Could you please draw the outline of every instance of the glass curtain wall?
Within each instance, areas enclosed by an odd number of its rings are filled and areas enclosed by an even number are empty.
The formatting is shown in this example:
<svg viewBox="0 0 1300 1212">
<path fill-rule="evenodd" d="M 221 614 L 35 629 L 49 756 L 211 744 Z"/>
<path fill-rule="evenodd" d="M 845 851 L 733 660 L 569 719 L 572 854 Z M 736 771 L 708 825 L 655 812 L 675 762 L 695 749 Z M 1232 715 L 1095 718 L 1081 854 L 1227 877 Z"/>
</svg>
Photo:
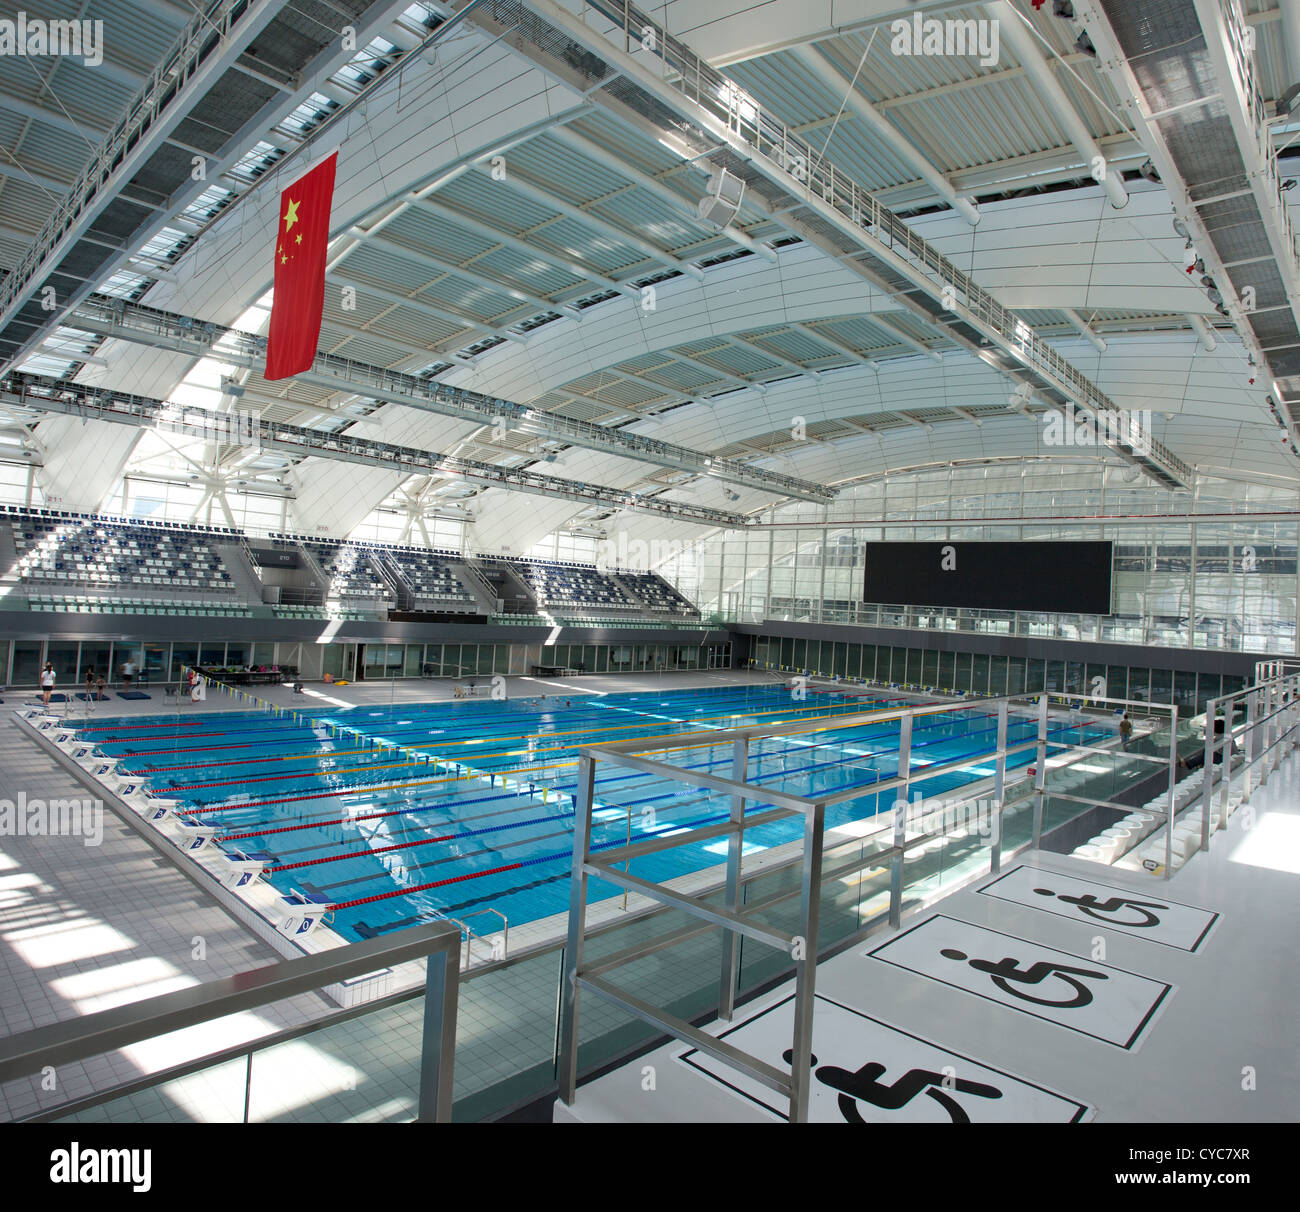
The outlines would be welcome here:
<svg viewBox="0 0 1300 1212">
<path fill-rule="evenodd" d="M 1096 461 L 1026 460 L 939 469 L 875 479 L 847 487 L 830 507 L 799 502 L 769 511 L 753 529 L 712 533 L 657 570 L 698 603 L 705 616 L 720 621 L 838 622 L 937 630 L 1285 654 L 1297 653 L 1297 492 L 1290 484 L 1201 477 L 1194 492 L 1169 492 L 1150 486 L 1134 469 Z M 862 602 L 865 543 L 883 541 L 1028 541 L 1111 540 L 1114 545 L 1113 613 L 1106 615 L 981 611 L 902 603 Z M 1104 521 L 1064 520 L 1064 515 L 1105 515 Z M 1260 520 L 1262 514 L 1293 515 L 1281 520 Z"/>
</svg>

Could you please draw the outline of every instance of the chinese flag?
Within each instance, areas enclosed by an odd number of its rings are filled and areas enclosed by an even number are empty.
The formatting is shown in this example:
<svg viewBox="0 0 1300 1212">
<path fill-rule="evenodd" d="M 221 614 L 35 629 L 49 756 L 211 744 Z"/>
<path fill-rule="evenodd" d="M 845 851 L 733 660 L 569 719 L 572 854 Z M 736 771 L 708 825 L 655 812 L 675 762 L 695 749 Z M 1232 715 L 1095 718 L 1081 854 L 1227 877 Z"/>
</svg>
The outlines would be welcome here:
<svg viewBox="0 0 1300 1212">
<path fill-rule="evenodd" d="M 322 317 L 327 246 L 337 157 L 335 153 L 282 192 L 275 250 L 274 293 L 267 346 L 265 380 L 283 379 L 308 369 L 316 356 Z"/>
</svg>

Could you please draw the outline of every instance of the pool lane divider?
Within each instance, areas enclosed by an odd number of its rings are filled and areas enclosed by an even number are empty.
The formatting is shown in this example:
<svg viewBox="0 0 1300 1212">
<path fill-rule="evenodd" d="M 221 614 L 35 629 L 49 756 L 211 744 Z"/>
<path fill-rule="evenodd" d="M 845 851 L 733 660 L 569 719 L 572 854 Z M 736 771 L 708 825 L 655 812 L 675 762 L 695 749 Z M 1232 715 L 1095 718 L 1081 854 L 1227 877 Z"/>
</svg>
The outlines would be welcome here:
<svg viewBox="0 0 1300 1212">
<path fill-rule="evenodd" d="M 490 740 L 505 741 L 551 738 L 559 736 L 586 736 L 598 732 L 656 726 L 658 719 L 647 719 L 640 723 L 630 723 L 595 729 L 586 728 L 566 731 L 522 733 L 502 736 Z M 788 707 L 759 712 L 731 712 L 680 721 L 686 724 L 707 723 L 714 720 L 757 719 L 764 716 L 815 711 L 826 712 L 824 703 L 805 707 Z M 375 752 L 374 743 L 369 735 L 343 725 L 331 725 L 323 720 L 313 721 L 311 717 L 302 717 L 322 727 L 335 729 L 330 736 L 351 735 L 367 747 L 355 750 L 334 750 L 330 756 L 348 756 Z M 200 752 L 252 748 L 262 745 L 299 744 L 297 737 L 281 741 L 259 741 L 199 747 Z M 251 762 L 308 760 L 319 754 L 301 753 L 247 759 L 239 758 L 203 765 L 237 764 L 242 761 Z M 189 740 L 198 737 L 238 735 L 252 730 L 222 730 L 161 739 Z M 173 746 L 165 749 L 136 751 L 121 757 L 140 758 L 161 754 L 174 756 L 177 751 Z M 860 710 L 854 703 L 844 703 L 842 711 L 809 717 L 815 719 L 831 718 L 838 714 L 853 714 Z M 475 738 L 442 742 L 444 746 L 478 744 L 484 741 Z M 192 763 L 182 767 L 154 768 L 141 774 L 173 769 L 192 768 Z M 117 738 L 103 738 L 95 744 L 114 744 Z M 889 706 L 881 705 L 880 710 L 889 710 Z"/>
<path fill-rule="evenodd" d="M 455 762 L 446 763 L 435 760 L 425 764 L 452 769 L 454 773 L 430 779 L 405 780 L 375 784 L 355 784 L 336 790 L 304 793 L 267 799 L 247 800 L 236 803 L 181 809 L 177 815 L 198 815 L 326 798 L 335 798 L 377 791 L 399 790 L 456 781 L 488 778 L 489 774 Z M 638 743 L 645 743 L 653 752 L 680 752 L 716 745 L 715 732 L 666 734 L 659 737 L 638 738 Z M 552 768 L 577 764 L 575 760 L 562 763 L 549 762 L 540 767 L 522 767 L 515 771 L 489 772 L 503 778 L 506 773 Z M 706 738 L 687 745 L 658 746 L 657 742 L 671 740 L 678 737 L 701 737 Z M 573 745 L 562 745 L 534 751 L 539 753 L 572 750 Z M 513 757 L 523 750 L 491 754 L 480 754 L 475 757 Z M 161 788 L 162 797 L 166 799 L 174 788 Z M 819 718 L 837 718 L 833 715 Z"/>
<path fill-rule="evenodd" d="M 179 816 L 197 816 L 220 812 L 237 811 L 324 798 L 337 798 L 379 791 L 395 791 L 472 780 L 486 781 L 495 786 L 495 777 L 501 777 L 503 787 L 509 785 L 508 774 L 532 774 L 540 777 L 547 770 L 559 770 L 577 765 L 577 758 L 566 761 L 549 762 L 540 767 L 525 766 L 503 771 L 479 771 L 453 763 L 449 764 L 455 772 L 430 779 L 405 780 L 383 783 L 359 783 L 329 791 L 299 793 L 291 796 L 244 800 L 237 803 L 190 807 L 178 810 Z M 712 732 L 667 734 L 661 737 L 641 738 L 648 746 L 660 740 L 691 736 L 704 738 L 691 744 L 656 748 L 654 752 L 683 752 L 711 747 L 717 743 Z M 525 793 L 523 780 L 516 778 L 514 782 L 517 794 L 535 794 L 535 778 L 527 780 L 530 788 Z M 497 754 L 480 754 L 475 757 L 514 757 L 518 751 Z M 575 747 L 567 745 L 537 752 L 570 751 Z M 171 791 L 185 788 L 164 788 L 159 791 L 165 799 Z M 882 756 L 888 751 L 868 754 L 874 758 Z M 819 718 L 837 718 L 833 715 Z"/>
</svg>

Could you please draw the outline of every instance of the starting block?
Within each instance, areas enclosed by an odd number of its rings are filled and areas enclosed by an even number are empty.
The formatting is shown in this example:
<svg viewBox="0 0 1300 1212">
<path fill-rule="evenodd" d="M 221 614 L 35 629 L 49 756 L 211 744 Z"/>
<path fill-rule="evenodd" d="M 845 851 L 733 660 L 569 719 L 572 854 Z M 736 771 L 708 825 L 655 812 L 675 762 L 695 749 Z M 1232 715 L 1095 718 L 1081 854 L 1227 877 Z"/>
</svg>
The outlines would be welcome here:
<svg viewBox="0 0 1300 1212">
<path fill-rule="evenodd" d="M 146 801 L 144 817 L 152 823 L 159 824 L 168 819 L 179 805 L 180 800 L 161 798 L 153 798 Z"/>
<path fill-rule="evenodd" d="M 222 869 L 221 880 L 225 887 L 233 890 L 255 883 L 265 871 L 269 856 L 263 852 L 255 852 L 249 855 L 236 850 L 235 854 L 224 855 L 225 863 Z"/>
<path fill-rule="evenodd" d="M 333 904 L 327 898 L 295 891 L 288 896 L 280 898 L 278 903 L 285 909 L 285 915 L 276 926 L 278 930 L 287 937 L 300 937 L 310 934 L 333 910 Z"/>
<path fill-rule="evenodd" d="M 222 830 L 220 826 L 207 826 L 177 821 L 180 831 L 175 843 L 182 849 L 190 853 L 197 852 L 207 847 Z"/>
</svg>

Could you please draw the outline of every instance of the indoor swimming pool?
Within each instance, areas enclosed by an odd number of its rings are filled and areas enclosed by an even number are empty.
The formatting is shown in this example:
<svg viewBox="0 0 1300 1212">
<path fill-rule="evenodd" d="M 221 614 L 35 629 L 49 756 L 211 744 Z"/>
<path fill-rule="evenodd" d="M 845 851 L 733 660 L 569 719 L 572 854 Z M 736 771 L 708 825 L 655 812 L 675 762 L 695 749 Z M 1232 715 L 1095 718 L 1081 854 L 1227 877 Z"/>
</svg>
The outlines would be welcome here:
<svg viewBox="0 0 1300 1212">
<path fill-rule="evenodd" d="M 267 862 L 266 880 L 283 895 L 296 890 L 333 904 L 332 929 L 351 942 L 441 916 L 461 919 L 493 910 L 515 926 L 567 911 L 579 746 L 637 739 L 656 745 L 682 733 L 698 734 L 656 757 L 685 768 L 731 774 L 732 747 L 700 738 L 709 731 L 807 721 L 810 732 L 754 741 L 748 758 L 751 781 L 803 795 L 861 786 L 862 793 L 828 809 L 827 828 L 842 827 L 891 807 L 895 792 L 875 793 L 872 786 L 898 772 L 898 720 L 835 728 L 834 717 L 901 704 L 900 699 L 823 689 L 795 692 L 785 685 L 741 685 L 708 689 L 364 706 L 308 717 L 254 711 L 138 716 L 90 721 L 78 734 L 143 782 L 148 795 L 178 801 L 177 815 L 190 822 L 219 828 L 218 845 Z M 600 762 L 595 790 L 593 849 L 727 819 L 729 796 Z M 921 784 L 928 800 L 990 776 L 997 721 L 990 707 L 917 717 L 909 753 L 912 770 L 971 757 L 972 763 Z M 673 847 L 632 862 L 632 874 L 661 882 L 722 863 L 726 839 Z M 746 856 L 799 839 L 800 822 L 787 818 L 746 830 Z M 1096 725 L 1051 721 L 1053 742 L 1077 744 L 1115 735 Z M 1036 736 L 1036 720 L 1012 714 L 1008 744 Z M 591 899 L 622 894 L 611 885 L 596 883 Z M 1012 767 L 1031 763 L 1032 749 L 1009 757 Z"/>
</svg>

